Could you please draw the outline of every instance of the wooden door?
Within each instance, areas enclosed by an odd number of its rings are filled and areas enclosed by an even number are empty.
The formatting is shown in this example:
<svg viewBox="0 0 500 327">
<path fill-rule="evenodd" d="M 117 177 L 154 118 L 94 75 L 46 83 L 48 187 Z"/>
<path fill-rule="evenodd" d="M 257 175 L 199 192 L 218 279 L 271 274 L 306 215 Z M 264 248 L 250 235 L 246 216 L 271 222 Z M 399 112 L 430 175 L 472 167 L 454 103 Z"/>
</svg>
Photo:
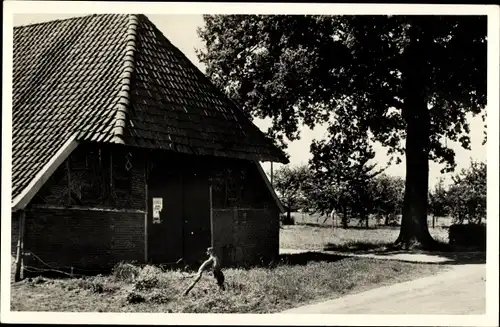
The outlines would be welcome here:
<svg viewBox="0 0 500 327">
<path fill-rule="evenodd" d="M 206 259 L 206 249 L 211 246 L 211 229 L 210 212 L 211 208 L 210 199 L 210 192 L 208 176 L 194 173 L 185 173 L 183 180 L 183 186 L 182 190 L 183 202 L 183 215 L 184 255 L 185 261 L 192 264 L 198 264 Z"/>
<path fill-rule="evenodd" d="M 160 168 L 152 171 L 149 176 L 148 185 L 148 258 L 150 262 L 160 264 L 174 263 L 183 257 L 183 241 L 182 204 L 183 200 L 182 195 L 182 177 L 178 174 L 162 172 Z M 154 201 L 161 201 L 161 210 L 157 215 L 153 207 Z"/>
</svg>

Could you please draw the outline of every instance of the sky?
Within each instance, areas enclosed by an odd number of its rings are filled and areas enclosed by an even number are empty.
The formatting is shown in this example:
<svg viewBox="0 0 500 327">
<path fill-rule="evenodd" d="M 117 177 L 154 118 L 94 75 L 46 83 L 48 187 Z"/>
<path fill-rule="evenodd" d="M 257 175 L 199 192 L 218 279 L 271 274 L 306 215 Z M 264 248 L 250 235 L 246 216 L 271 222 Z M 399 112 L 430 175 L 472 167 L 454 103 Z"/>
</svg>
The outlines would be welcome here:
<svg viewBox="0 0 500 327">
<path fill-rule="evenodd" d="M 204 25 L 202 15 L 170 14 L 147 14 L 148 17 L 166 37 L 186 55 L 200 70 L 204 72 L 204 65 L 198 61 L 195 50 L 204 48 L 203 44 L 197 33 L 197 28 Z M 469 166 L 471 160 L 486 161 L 486 145 L 482 145 L 484 129 L 482 119 L 478 117 L 469 117 L 471 144 L 471 150 L 463 149 L 459 144 L 449 141 L 447 145 L 454 150 L 456 155 L 455 160 L 457 164 L 456 171 Z M 301 139 L 288 144 L 287 152 L 290 156 L 290 166 L 306 164 L 311 157 L 309 149 L 312 140 L 324 138 L 326 126 L 319 125 L 312 130 L 304 126 L 300 128 Z M 14 14 L 14 26 L 16 26 L 86 15 L 79 12 L 79 14 Z M 446 184 L 451 181 L 451 174 L 441 174 L 439 170 L 445 166 L 430 162 L 429 181 L 430 187 L 434 186 L 440 177 L 444 178 Z M 376 156 L 375 160 L 381 167 L 386 166 L 388 161 L 387 150 L 381 146 L 375 145 Z M 385 173 L 394 176 L 405 177 L 405 162 L 403 157 L 402 163 L 389 166 Z M 253 121 L 264 133 L 270 125 L 270 120 L 257 119 Z M 270 170 L 270 163 L 263 163 L 264 169 L 268 174 Z M 274 163 L 273 168 L 277 169 L 283 165 Z"/>
</svg>

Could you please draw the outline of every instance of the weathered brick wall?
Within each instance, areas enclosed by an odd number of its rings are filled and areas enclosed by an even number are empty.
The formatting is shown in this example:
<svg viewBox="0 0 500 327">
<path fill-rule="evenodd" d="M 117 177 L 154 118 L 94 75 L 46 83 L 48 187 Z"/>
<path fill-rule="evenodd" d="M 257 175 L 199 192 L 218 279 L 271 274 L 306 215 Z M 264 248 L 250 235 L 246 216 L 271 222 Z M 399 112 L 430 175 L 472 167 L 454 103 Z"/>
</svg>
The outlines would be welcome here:
<svg viewBox="0 0 500 327">
<path fill-rule="evenodd" d="M 275 209 L 271 208 L 259 209 L 213 209 L 214 235 L 214 248 L 221 257 L 222 265 L 236 265 L 257 264 L 263 262 L 269 262 L 277 258 L 279 251 L 279 223 L 277 219 L 278 213 Z"/>
<path fill-rule="evenodd" d="M 254 164 L 242 161 L 231 162 L 229 167 L 222 164 L 213 173 L 212 195 L 213 203 L 212 215 L 213 223 L 214 247 L 221 257 L 224 265 L 231 265 L 252 264 L 274 260 L 279 255 L 279 208 Z"/>
<path fill-rule="evenodd" d="M 225 266 L 235 264 L 234 251 L 235 242 L 234 237 L 234 224 L 235 214 L 233 209 L 212 209 L 213 231 L 213 246 L 216 252 L 220 257 L 222 265 Z"/>
<path fill-rule="evenodd" d="M 74 267 L 88 270 L 111 267 L 116 263 L 122 261 L 135 261 L 142 262 L 144 258 L 144 214 L 102 211 L 92 211 L 69 209 L 53 209 L 34 208 L 26 212 L 26 223 L 24 247 L 25 252 L 32 252 L 50 266 L 60 268 Z M 44 268 L 44 264 L 28 254 L 25 258 L 25 265 Z"/>
<path fill-rule="evenodd" d="M 270 208 L 266 209 L 258 209 L 238 210 L 234 228 L 235 232 L 235 258 L 238 262 L 247 263 L 252 263 L 269 262 L 277 257 L 279 253 L 279 225 L 276 225 L 277 215 L 276 211 Z"/>
</svg>

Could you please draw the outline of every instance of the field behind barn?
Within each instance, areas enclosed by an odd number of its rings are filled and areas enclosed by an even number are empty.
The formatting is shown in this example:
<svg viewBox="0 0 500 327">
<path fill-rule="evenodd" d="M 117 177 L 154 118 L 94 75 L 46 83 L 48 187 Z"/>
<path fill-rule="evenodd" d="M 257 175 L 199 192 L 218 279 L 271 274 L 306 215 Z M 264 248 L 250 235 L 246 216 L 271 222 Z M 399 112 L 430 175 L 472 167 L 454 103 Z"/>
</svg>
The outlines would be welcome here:
<svg viewBox="0 0 500 327">
<path fill-rule="evenodd" d="M 374 219 L 370 219 L 369 224 L 369 228 L 365 228 L 364 221 L 362 225 L 356 220 L 351 221 L 348 228 L 344 228 L 340 227 L 340 222 L 332 224 L 331 219 L 324 216 L 307 214 L 307 213 L 294 212 L 292 215 L 296 225 L 284 225 L 280 231 L 280 248 L 289 249 L 318 250 L 330 250 L 348 252 L 368 251 L 382 248 L 394 242 L 398 238 L 400 226 L 386 226 Z M 429 217 L 429 230 L 434 239 L 444 243 L 448 243 L 448 226 L 451 225 L 451 218 L 447 217 L 440 217 L 435 222 L 435 227 L 432 229 L 432 217 Z"/>
</svg>

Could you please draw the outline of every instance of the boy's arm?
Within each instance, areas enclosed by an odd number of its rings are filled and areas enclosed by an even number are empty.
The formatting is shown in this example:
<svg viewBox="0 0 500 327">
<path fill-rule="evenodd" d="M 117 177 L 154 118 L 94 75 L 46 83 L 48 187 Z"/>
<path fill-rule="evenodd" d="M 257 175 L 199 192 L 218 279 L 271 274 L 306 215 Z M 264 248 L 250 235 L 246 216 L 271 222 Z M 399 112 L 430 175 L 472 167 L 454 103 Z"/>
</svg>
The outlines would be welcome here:
<svg viewBox="0 0 500 327">
<path fill-rule="evenodd" d="M 207 269 L 209 266 L 209 265 L 213 264 L 213 258 L 211 257 L 205 261 L 200 267 L 198 271 L 198 273 L 200 273 Z"/>
</svg>

